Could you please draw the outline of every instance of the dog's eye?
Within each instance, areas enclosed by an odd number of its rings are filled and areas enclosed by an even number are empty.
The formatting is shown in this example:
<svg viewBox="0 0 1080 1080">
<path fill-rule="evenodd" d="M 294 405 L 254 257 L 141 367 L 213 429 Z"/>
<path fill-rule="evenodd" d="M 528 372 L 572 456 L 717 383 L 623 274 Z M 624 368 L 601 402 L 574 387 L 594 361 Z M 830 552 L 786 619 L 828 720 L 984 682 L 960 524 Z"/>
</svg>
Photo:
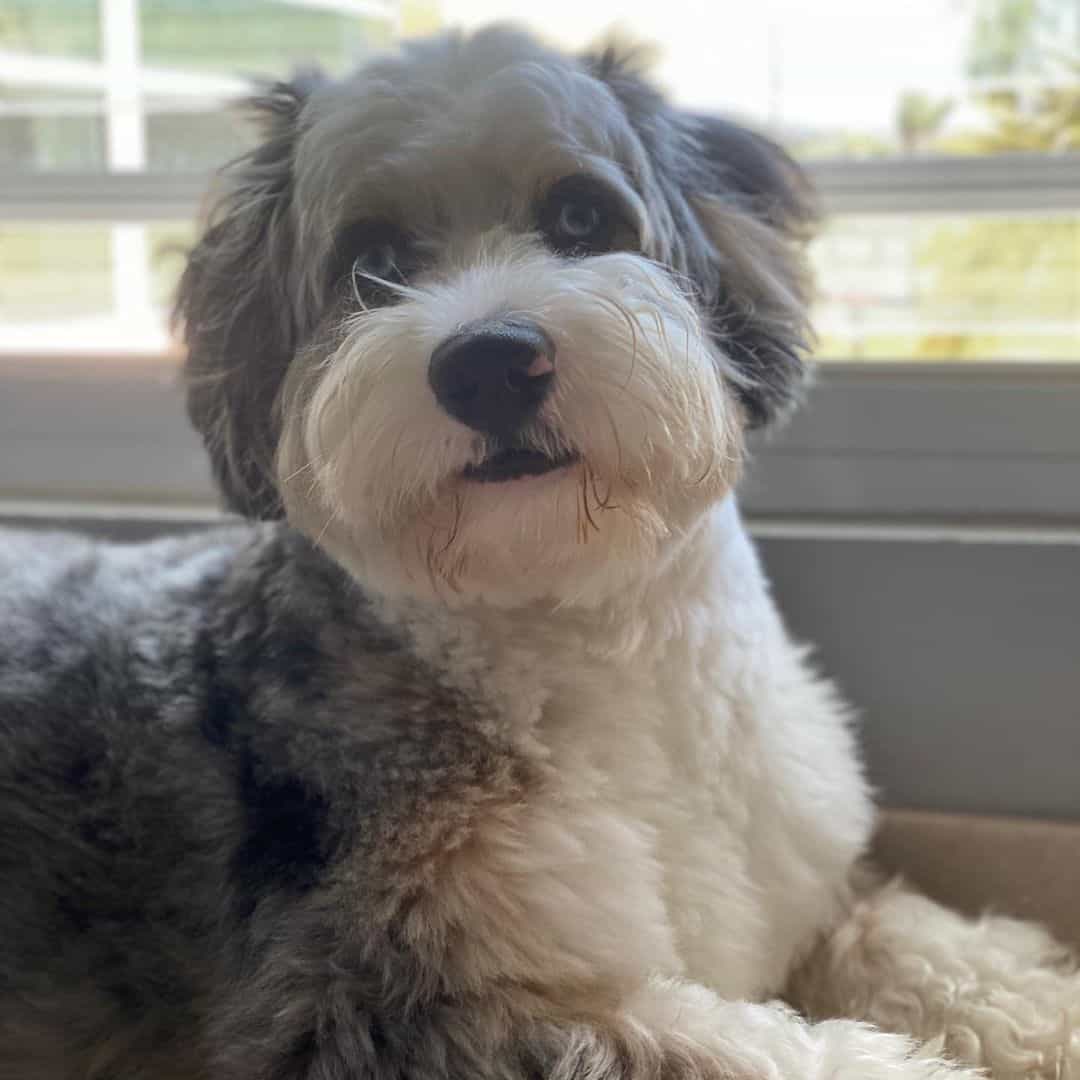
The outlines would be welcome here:
<svg viewBox="0 0 1080 1080">
<path fill-rule="evenodd" d="M 608 252 L 624 245 L 629 229 L 613 194 L 599 181 L 583 176 L 570 176 L 558 181 L 547 194 L 539 210 L 539 227 L 551 248 L 560 254 L 578 256 Z"/>
<path fill-rule="evenodd" d="M 603 233 L 606 227 L 603 211 L 596 205 L 579 199 L 566 201 L 561 204 L 555 230 L 561 236 L 572 242 L 586 243 Z"/>
<path fill-rule="evenodd" d="M 398 270 L 398 255 L 396 247 L 389 241 L 373 244 L 354 257 L 352 273 L 384 280 L 393 278 Z"/>
<path fill-rule="evenodd" d="M 409 237 L 395 225 L 380 221 L 364 221 L 355 223 L 344 230 L 337 240 L 332 275 L 336 279 L 349 279 L 352 287 L 363 294 L 370 294 L 379 290 L 380 282 L 402 283 L 406 281 L 413 262 L 413 246 Z"/>
</svg>

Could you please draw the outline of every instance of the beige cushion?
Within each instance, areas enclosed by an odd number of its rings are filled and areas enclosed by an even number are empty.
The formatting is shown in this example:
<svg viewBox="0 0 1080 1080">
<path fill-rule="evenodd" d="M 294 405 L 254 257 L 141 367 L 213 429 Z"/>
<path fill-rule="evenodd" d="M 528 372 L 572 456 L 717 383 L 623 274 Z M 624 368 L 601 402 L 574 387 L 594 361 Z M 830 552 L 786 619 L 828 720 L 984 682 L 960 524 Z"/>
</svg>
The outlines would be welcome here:
<svg viewBox="0 0 1080 1080">
<path fill-rule="evenodd" d="M 1039 920 L 1051 928 L 1059 938 L 1080 948 L 1080 824 L 903 810 L 885 811 L 875 841 L 876 861 L 888 871 L 902 873 L 909 882 L 941 902 L 973 915 L 986 911 Z"/>
</svg>

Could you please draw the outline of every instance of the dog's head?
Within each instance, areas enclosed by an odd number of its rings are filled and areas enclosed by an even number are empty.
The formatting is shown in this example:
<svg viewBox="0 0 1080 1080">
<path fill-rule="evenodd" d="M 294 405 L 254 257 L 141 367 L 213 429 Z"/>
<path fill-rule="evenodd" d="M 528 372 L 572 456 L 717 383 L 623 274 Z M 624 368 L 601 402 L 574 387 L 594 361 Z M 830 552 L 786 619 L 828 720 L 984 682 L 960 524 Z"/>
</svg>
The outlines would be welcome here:
<svg viewBox="0 0 1080 1080">
<path fill-rule="evenodd" d="M 806 335 L 802 242 L 809 218 L 807 193 L 799 171 L 778 146 L 738 125 L 673 109 L 614 52 L 566 58 L 511 30 L 495 30 L 413 44 L 337 83 L 308 77 L 274 87 L 254 103 L 263 121 L 263 142 L 223 174 L 225 188 L 182 279 L 177 308 L 187 342 L 190 407 L 231 508 L 254 517 L 286 516 L 354 573 L 377 588 L 514 603 L 540 597 L 585 603 L 619 590 L 654 567 L 737 478 L 744 428 L 765 424 L 788 406 L 799 386 Z"/>
</svg>

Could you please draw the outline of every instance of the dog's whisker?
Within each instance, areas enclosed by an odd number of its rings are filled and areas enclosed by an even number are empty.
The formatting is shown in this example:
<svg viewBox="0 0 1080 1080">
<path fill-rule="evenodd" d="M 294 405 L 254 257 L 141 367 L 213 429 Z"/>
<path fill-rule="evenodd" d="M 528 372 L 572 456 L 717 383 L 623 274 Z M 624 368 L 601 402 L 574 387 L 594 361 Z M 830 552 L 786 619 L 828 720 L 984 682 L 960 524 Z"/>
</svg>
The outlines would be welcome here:
<svg viewBox="0 0 1080 1080">
<path fill-rule="evenodd" d="M 312 471 L 318 466 L 315 460 L 310 460 L 305 462 L 287 475 L 283 477 L 282 483 L 286 485 L 290 484 L 305 472 Z"/>
</svg>

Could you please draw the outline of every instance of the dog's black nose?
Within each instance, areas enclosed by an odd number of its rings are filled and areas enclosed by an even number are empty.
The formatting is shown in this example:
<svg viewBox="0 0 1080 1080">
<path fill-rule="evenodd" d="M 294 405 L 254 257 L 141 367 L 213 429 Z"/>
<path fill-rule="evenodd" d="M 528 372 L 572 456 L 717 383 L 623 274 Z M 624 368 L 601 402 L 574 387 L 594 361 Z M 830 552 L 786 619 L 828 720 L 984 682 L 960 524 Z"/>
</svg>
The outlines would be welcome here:
<svg viewBox="0 0 1080 1080">
<path fill-rule="evenodd" d="M 429 362 L 429 382 L 439 403 L 446 412 L 472 429 L 495 436 L 511 437 L 534 415 L 550 390 L 554 377 L 554 346 L 547 333 L 532 323 L 514 320 L 489 320 L 471 324 L 444 341 L 434 351 Z"/>
</svg>

